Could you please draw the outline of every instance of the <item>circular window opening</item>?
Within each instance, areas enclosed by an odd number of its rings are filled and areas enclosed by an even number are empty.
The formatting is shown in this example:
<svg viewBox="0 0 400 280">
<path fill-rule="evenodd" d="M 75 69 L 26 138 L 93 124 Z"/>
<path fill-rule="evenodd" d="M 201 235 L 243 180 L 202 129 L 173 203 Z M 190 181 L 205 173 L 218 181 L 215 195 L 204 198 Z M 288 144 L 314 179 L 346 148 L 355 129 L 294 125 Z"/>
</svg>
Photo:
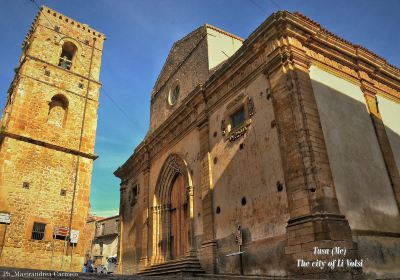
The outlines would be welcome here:
<svg viewBox="0 0 400 280">
<path fill-rule="evenodd" d="M 175 105 L 177 100 L 179 96 L 180 91 L 180 87 L 179 84 L 175 83 L 173 87 L 172 86 L 169 92 L 168 101 L 169 105 Z"/>
<path fill-rule="evenodd" d="M 241 203 L 243 206 L 247 204 L 246 196 L 245 198 L 244 196 L 241 200 Z"/>
<path fill-rule="evenodd" d="M 218 215 L 221 211 L 220 207 L 218 206 L 217 205 L 216 212 Z"/>
</svg>

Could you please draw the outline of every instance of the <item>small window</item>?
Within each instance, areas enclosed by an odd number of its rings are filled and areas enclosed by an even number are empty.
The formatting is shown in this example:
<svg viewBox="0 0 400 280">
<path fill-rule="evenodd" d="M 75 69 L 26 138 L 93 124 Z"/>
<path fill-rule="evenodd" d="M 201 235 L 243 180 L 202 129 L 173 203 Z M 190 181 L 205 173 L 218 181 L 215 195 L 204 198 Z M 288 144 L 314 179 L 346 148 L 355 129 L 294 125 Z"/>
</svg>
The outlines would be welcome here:
<svg viewBox="0 0 400 280">
<path fill-rule="evenodd" d="M 104 243 L 101 241 L 99 242 L 100 250 L 100 255 L 103 255 L 103 247 Z"/>
<path fill-rule="evenodd" d="M 42 223 L 40 223 L 34 222 L 32 231 L 32 235 L 31 238 L 35 240 L 43 240 L 44 238 L 44 236 L 46 224 Z"/>
<path fill-rule="evenodd" d="M 71 68 L 73 59 L 77 50 L 77 48 L 73 43 L 69 42 L 65 42 L 62 47 L 62 50 L 58 66 L 59 66 L 65 69 L 70 70 Z"/>
<path fill-rule="evenodd" d="M 130 190 L 129 195 L 129 201 L 131 206 L 134 206 L 132 205 L 136 204 L 138 197 L 139 189 L 138 185 L 136 185 Z"/>
<path fill-rule="evenodd" d="M 233 130 L 234 129 L 240 126 L 245 120 L 245 112 L 244 107 L 241 107 L 240 109 L 231 115 L 231 121 Z"/>
<path fill-rule="evenodd" d="M 168 102 L 170 106 L 175 105 L 180 93 L 180 87 L 178 83 L 175 83 L 173 87 L 170 90 L 168 97 Z"/>
</svg>

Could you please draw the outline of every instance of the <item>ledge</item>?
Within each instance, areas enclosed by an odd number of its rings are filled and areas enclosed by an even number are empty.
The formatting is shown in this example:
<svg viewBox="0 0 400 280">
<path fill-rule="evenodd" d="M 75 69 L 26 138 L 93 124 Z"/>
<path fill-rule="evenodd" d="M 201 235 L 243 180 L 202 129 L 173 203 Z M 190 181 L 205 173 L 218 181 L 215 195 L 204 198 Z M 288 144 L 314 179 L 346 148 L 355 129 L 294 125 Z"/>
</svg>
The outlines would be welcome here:
<svg viewBox="0 0 400 280">
<path fill-rule="evenodd" d="M 86 153 L 76 150 L 63 147 L 53 144 L 42 141 L 27 137 L 19 135 L 14 134 L 6 131 L 1 131 L 0 134 L 0 139 L 7 137 L 17 140 L 37 145 L 51 149 L 83 157 L 94 160 L 98 158 L 98 155 Z"/>
</svg>

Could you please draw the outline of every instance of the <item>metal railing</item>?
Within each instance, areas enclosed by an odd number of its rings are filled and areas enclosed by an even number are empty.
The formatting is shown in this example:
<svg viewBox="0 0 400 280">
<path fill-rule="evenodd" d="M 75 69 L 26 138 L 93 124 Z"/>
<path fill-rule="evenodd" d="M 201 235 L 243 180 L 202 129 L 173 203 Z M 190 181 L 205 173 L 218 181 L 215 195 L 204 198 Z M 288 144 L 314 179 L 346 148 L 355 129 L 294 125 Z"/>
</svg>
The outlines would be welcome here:
<svg viewBox="0 0 400 280">
<path fill-rule="evenodd" d="M 37 223 L 35 222 L 33 226 L 32 234 L 31 238 L 35 240 L 43 240 L 44 238 L 46 224 L 41 223 Z"/>
</svg>

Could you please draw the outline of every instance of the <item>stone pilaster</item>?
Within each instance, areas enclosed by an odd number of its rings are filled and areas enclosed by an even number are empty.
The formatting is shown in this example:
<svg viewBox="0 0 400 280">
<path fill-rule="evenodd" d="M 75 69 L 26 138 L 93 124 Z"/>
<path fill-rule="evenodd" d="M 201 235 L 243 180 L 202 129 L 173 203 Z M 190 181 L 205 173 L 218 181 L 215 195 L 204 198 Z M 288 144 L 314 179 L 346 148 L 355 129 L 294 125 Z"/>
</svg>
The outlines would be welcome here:
<svg viewBox="0 0 400 280">
<path fill-rule="evenodd" d="M 270 82 L 272 99 L 279 139 L 288 201 L 290 218 L 287 227 L 287 245 L 284 251 L 288 258 L 289 274 L 301 275 L 305 274 L 323 277 L 328 273 L 332 273 L 331 269 L 308 268 L 302 269 L 297 266 L 297 259 L 313 261 L 322 257 L 313 255 L 314 247 L 324 248 L 343 247 L 347 249 L 347 258 L 354 258 L 357 252 L 356 246 L 353 242 L 350 227 L 346 218 L 340 213 L 323 133 L 316 103 L 308 70 L 310 63 L 300 50 L 281 48 L 279 62 L 273 67 L 268 67 L 267 74 Z M 352 273 L 343 271 L 335 270 L 335 273 Z"/>
<path fill-rule="evenodd" d="M 208 273 L 216 273 L 216 247 L 214 223 L 213 202 L 213 192 L 210 171 L 210 160 L 209 131 L 208 120 L 205 115 L 198 123 L 200 147 L 201 167 L 200 173 L 201 179 L 202 207 L 203 227 L 203 241 L 200 249 L 199 250 L 198 256 L 203 269 Z"/>
<path fill-rule="evenodd" d="M 143 201 L 142 202 L 142 212 L 143 218 L 141 247 L 142 249 L 141 254 L 141 258 L 139 264 L 140 269 L 142 269 L 147 266 L 148 266 L 149 262 L 149 244 L 150 244 L 149 240 L 151 237 L 149 233 L 150 220 L 149 216 L 150 212 L 149 189 L 150 169 L 150 164 L 148 156 L 148 153 L 146 153 L 147 163 L 143 171 L 144 184 L 141 188 Z"/>
</svg>

